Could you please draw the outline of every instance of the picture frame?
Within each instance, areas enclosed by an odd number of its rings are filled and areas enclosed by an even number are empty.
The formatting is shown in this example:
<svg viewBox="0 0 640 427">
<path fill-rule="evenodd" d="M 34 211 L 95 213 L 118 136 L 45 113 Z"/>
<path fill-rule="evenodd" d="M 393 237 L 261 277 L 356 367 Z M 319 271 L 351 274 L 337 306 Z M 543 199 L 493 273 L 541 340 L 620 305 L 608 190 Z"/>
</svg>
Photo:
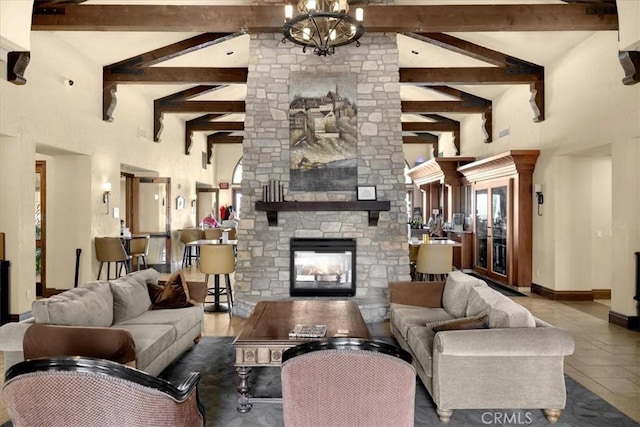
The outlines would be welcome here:
<svg viewBox="0 0 640 427">
<path fill-rule="evenodd" d="M 176 199 L 176 209 L 179 210 L 184 209 L 185 205 L 185 198 L 182 196 L 178 196 Z"/>
<path fill-rule="evenodd" d="M 377 195 L 376 186 L 357 186 L 357 201 L 373 201 L 377 200 Z"/>
</svg>

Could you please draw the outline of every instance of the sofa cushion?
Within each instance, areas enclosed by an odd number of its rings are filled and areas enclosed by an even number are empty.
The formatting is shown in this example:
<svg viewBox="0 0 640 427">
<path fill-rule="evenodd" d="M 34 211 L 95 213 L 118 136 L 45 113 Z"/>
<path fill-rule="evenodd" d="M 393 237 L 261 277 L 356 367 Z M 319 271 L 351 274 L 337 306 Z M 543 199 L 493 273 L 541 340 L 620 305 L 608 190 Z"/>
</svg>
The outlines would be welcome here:
<svg viewBox="0 0 640 427">
<path fill-rule="evenodd" d="M 509 298 L 499 292 L 487 286 L 485 287 L 481 287 L 473 288 L 469 293 L 466 312 L 466 316 L 469 317 L 477 316 L 487 314 L 490 309 L 497 303 L 501 301 L 509 300 Z"/>
<path fill-rule="evenodd" d="M 457 318 L 465 317 L 467 309 L 467 302 L 469 293 L 472 288 L 479 287 L 487 287 L 486 282 L 459 271 L 453 271 L 448 274 L 443 293 L 443 306 L 448 313 Z"/>
<path fill-rule="evenodd" d="M 402 305 L 393 305 L 391 312 L 390 321 L 394 326 L 402 335 L 402 337 L 406 339 L 409 327 L 416 325 L 424 326 L 426 323 L 444 320 L 452 320 L 454 318 L 442 308 L 426 308 Z"/>
<path fill-rule="evenodd" d="M 459 319 L 454 321 L 445 323 L 436 327 L 432 328 L 435 333 L 439 332 L 448 331 L 463 330 L 484 329 L 488 329 L 487 319 L 487 315 L 479 318 Z"/>
<path fill-rule="evenodd" d="M 536 322 L 534 316 L 524 307 L 507 298 L 508 299 L 496 303 L 491 309 L 488 314 L 488 322 L 490 328 L 525 328 L 536 327 Z"/>
<path fill-rule="evenodd" d="M 133 337 L 136 345 L 136 366 L 143 371 L 148 366 L 159 356 L 164 352 L 176 341 L 177 337 L 175 328 L 169 324 L 119 324 L 118 327 L 129 331 Z"/>
<path fill-rule="evenodd" d="M 128 325 L 171 325 L 175 330 L 178 336 L 182 336 L 192 329 L 196 325 L 202 322 L 203 315 L 201 307 L 189 307 L 189 308 L 157 310 L 148 311 L 136 317 L 120 323 L 117 327 L 125 327 Z"/>
<path fill-rule="evenodd" d="M 411 350 L 427 375 L 431 377 L 432 375 L 432 351 L 435 332 L 430 327 L 416 325 L 409 328 L 407 334 L 407 342 Z"/>
<path fill-rule="evenodd" d="M 148 269 L 137 271 L 130 273 L 123 277 L 129 278 L 133 279 L 142 285 L 146 285 L 150 283 L 157 283 L 160 277 L 160 273 L 154 269 L 148 267 Z"/>
<path fill-rule="evenodd" d="M 112 325 L 114 316 L 113 305 L 113 298 L 109 282 L 94 282 L 87 283 L 79 287 L 68 290 L 48 298 L 32 301 L 32 313 L 36 323 L 42 323 L 73 326 L 84 326 L 107 327 Z"/>
<path fill-rule="evenodd" d="M 120 278 L 110 281 L 111 290 L 113 294 L 113 324 L 117 324 L 140 315 L 149 310 L 151 303 L 146 283 L 133 276 L 124 276 Z"/>
</svg>

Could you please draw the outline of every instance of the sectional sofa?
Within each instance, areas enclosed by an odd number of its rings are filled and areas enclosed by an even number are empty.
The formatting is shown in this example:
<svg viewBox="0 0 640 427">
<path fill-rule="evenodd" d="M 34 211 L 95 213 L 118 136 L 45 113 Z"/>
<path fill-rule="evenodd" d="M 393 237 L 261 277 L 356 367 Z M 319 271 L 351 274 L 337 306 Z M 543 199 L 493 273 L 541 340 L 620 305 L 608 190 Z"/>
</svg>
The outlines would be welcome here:
<svg viewBox="0 0 640 427">
<path fill-rule="evenodd" d="M 390 284 L 390 329 L 401 347 L 412 354 L 416 371 L 434 400 L 441 422 L 447 423 L 456 409 L 543 408 L 549 422 L 556 422 L 566 404 L 566 392 L 563 367 L 564 357 L 574 352 L 574 341 L 568 333 L 533 316 L 526 308 L 491 288 L 483 281 L 458 271 L 449 274 L 445 282 L 396 282 Z"/>
<path fill-rule="evenodd" d="M 34 324 L 46 325 L 33 340 L 41 347 L 59 345 L 62 339 L 70 340 L 70 346 L 110 346 L 109 341 L 120 340 L 111 346 L 129 345 L 135 353 L 134 367 L 156 376 L 176 358 L 196 343 L 200 338 L 203 326 L 203 309 L 200 303 L 206 295 L 205 283 L 184 283 L 190 290 L 189 296 L 197 304 L 191 307 L 152 310 L 148 287 L 158 283 L 159 273 L 149 268 L 114 280 L 89 282 L 51 297 L 34 301 L 32 305 L 32 318 L 19 322 L 6 324 L 0 328 L 0 351 L 4 352 L 5 370 L 24 359 L 23 346 L 26 331 Z M 84 337 L 85 343 L 77 342 L 79 337 Z M 114 335 L 114 331 L 122 332 Z M 122 349 L 116 349 L 120 354 Z"/>
</svg>

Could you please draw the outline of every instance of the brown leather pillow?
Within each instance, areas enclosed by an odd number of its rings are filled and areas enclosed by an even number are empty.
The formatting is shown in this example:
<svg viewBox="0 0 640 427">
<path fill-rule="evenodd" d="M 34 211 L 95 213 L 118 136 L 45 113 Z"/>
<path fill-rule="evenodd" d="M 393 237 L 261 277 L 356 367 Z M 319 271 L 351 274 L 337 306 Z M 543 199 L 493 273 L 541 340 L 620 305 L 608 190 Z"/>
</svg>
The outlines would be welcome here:
<svg viewBox="0 0 640 427">
<path fill-rule="evenodd" d="M 148 286 L 149 294 L 152 301 L 151 309 L 166 309 L 190 307 L 194 305 L 190 302 L 187 285 L 182 270 L 178 270 L 168 279 L 164 285 L 152 284 Z"/>
<path fill-rule="evenodd" d="M 433 328 L 433 331 L 436 332 L 459 330 L 486 329 L 488 328 L 486 321 L 487 320 L 486 315 L 482 317 L 477 319 L 464 319 L 444 324 Z"/>
</svg>

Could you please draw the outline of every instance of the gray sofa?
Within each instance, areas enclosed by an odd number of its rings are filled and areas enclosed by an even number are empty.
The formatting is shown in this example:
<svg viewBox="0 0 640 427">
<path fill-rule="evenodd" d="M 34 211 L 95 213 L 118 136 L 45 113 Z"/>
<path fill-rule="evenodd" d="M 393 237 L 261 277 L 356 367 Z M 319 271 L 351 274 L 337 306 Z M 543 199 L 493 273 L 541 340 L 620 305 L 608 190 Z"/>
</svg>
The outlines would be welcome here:
<svg viewBox="0 0 640 427">
<path fill-rule="evenodd" d="M 566 404 L 566 392 L 563 367 L 564 357 L 574 352 L 574 340 L 567 332 L 536 318 L 524 307 L 491 288 L 483 281 L 455 270 L 448 275 L 446 282 L 396 282 L 390 284 L 390 328 L 399 345 L 413 355 L 416 371 L 434 400 L 441 422 L 447 423 L 455 409 L 543 408 L 549 422 L 556 422 Z"/>
<path fill-rule="evenodd" d="M 152 375 L 157 375 L 177 357 L 196 343 L 200 338 L 203 326 L 203 309 L 201 305 L 183 308 L 151 310 L 151 301 L 147 287 L 147 283 L 158 283 L 159 273 L 151 268 L 130 274 L 114 280 L 90 282 L 48 298 L 34 301 L 32 305 L 32 318 L 21 322 L 4 324 L 0 330 L 0 351 L 4 351 L 5 363 L 5 370 L 24 359 L 23 350 L 23 340 L 27 329 L 34 323 L 96 328 L 95 342 L 100 343 L 109 337 L 99 335 L 102 329 L 113 328 L 124 329 L 132 335 L 135 346 L 135 367 Z M 201 295 L 203 301 L 206 290 L 193 288 L 191 295 Z M 188 283 L 189 287 L 204 286 L 204 283 Z"/>
</svg>

